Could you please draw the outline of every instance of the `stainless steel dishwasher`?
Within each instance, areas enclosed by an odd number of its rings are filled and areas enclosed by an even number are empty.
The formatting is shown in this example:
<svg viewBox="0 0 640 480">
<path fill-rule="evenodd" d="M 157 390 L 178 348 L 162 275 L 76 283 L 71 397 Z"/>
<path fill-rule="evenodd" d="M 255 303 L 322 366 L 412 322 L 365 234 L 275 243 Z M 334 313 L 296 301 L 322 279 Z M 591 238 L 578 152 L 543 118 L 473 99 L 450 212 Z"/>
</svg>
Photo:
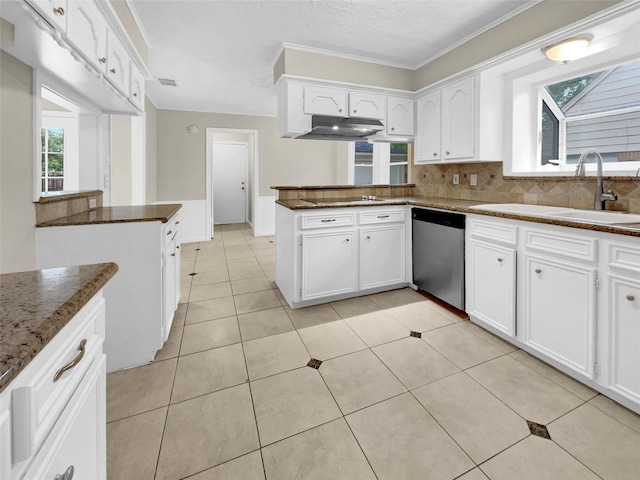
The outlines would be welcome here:
<svg viewBox="0 0 640 480">
<path fill-rule="evenodd" d="M 419 208 L 412 208 L 413 282 L 420 289 L 461 310 L 465 309 L 464 241 L 465 215 L 435 210 Z"/>
</svg>

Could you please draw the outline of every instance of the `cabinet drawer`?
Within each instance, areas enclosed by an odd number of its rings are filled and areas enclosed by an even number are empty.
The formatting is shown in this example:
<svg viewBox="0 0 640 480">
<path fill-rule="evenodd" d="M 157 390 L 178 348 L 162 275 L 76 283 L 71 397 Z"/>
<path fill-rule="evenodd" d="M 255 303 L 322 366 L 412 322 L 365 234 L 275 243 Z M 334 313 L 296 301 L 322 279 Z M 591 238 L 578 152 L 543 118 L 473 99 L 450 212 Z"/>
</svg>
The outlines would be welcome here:
<svg viewBox="0 0 640 480">
<path fill-rule="evenodd" d="M 306 229 L 326 227 L 351 226 L 355 224 L 355 213 L 340 213 L 338 214 L 308 215 L 303 215 L 301 218 L 301 229 Z"/>
<path fill-rule="evenodd" d="M 551 255 L 593 262 L 597 261 L 598 240 L 587 237 L 562 234 L 555 232 L 527 229 L 525 232 L 525 246 L 527 250 L 540 252 Z"/>
<path fill-rule="evenodd" d="M 11 391 L 13 438 L 13 462 L 17 463 L 28 458 L 36 451 L 48 434 L 95 358 L 101 354 L 104 335 L 105 302 L 100 294 L 90 301 L 76 316 L 40 353 L 18 377 L 26 378 Z M 71 365 L 75 360 L 77 363 L 55 379 L 63 366 Z"/>
<path fill-rule="evenodd" d="M 467 222 L 467 228 L 469 233 L 473 238 L 480 239 L 484 239 L 496 241 L 506 244 L 515 246 L 517 242 L 518 227 L 510 225 L 506 225 L 498 222 L 489 222 L 477 220 L 472 220 Z"/>
<path fill-rule="evenodd" d="M 634 274 L 640 274 L 640 249 L 632 246 L 614 243 L 609 243 L 609 266 L 618 269 Z"/>
<path fill-rule="evenodd" d="M 359 222 L 361 225 L 385 223 L 396 222 L 403 222 L 405 219 L 405 209 L 393 209 L 391 210 L 378 210 L 371 212 L 360 212 L 359 217 Z"/>
<path fill-rule="evenodd" d="M 180 223 L 180 219 L 179 214 L 175 214 L 167 223 L 163 225 L 162 232 L 162 250 L 166 247 L 174 237 L 178 229 Z"/>
</svg>

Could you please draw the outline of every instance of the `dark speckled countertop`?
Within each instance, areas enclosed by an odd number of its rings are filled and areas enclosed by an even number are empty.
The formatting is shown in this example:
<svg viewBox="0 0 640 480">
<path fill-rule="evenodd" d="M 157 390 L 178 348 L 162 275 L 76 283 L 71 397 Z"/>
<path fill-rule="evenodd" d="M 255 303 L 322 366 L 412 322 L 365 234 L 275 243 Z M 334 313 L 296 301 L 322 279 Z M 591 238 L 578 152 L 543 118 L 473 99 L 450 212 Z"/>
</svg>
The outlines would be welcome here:
<svg viewBox="0 0 640 480">
<path fill-rule="evenodd" d="M 457 199 L 413 196 L 414 197 L 390 197 L 380 198 L 375 201 L 363 201 L 358 199 L 316 200 L 309 201 L 300 199 L 292 200 L 277 200 L 276 203 L 292 210 L 332 208 L 340 208 L 370 206 L 401 205 L 408 205 L 435 208 L 472 214 L 499 217 L 531 222 L 548 224 L 618 234 L 640 237 L 640 224 L 609 225 L 560 219 L 531 215 L 496 212 L 471 208 L 478 205 L 488 204 L 493 202 Z"/>
<path fill-rule="evenodd" d="M 89 265 L 56 268 L 0 275 L 0 393 L 4 390 L 7 386 L 73 317 L 107 282 L 119 270 L 115 262 Z"/>
<path fill-rule="evenodd" d="M 66 226 L 80 225 L 99 224 L 155 221 L 168 222 L 170 218 L 177 213 L 182 206 L 181 204 L 159 204 L 157 205 L 125 206 L 111 207 L 103 207 L 69 216 L 42 223 L 35 225 L 39 227 Z"/>
</svg>

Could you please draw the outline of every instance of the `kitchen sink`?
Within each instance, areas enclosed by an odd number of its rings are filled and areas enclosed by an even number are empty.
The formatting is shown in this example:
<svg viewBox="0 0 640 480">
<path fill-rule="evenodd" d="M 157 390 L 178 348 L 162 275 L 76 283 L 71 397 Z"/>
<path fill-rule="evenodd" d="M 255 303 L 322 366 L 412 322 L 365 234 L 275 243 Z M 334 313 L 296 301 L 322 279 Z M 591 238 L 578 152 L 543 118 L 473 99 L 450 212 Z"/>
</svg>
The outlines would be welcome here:
<svg viewBox="0 0 640 480">
<path fill-rule="evenodd" d="M 573 210 L 566 207 L 560 207 L 539 205 L 512 203 L 506 203 L 502 204 L 484 204 L 471 207 L 470 208 L 506 213 L 532 215 L 548 215 L 554 213 L 559 214 L 563 212 L 569 212 Z"/>
<path fill-rule="evenodd" d="M 605 224 L 629 224 L 640 223 L 640 215 L 621 212 L 602 211 L 592 210 L 572 210 L 568 211 L 548 214 L 547 216 L 578 221 Z"/>
</svg>

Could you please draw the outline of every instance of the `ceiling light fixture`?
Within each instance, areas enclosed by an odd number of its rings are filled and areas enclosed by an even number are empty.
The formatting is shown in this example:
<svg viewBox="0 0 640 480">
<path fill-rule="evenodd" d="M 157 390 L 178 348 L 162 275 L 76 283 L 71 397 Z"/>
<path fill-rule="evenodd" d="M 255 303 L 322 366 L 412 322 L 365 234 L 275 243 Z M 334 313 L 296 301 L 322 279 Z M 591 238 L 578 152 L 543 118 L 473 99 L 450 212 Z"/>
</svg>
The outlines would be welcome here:
<svg viewBox="0 0 640 480">
<path fill-rule="evenodd" d="M 542 49 L 543 52 L 550 60 L 560 62 L 566 63 L 581 57 L 587 53 L 587 49 L 590 43 L 593 39 L 593 35 L 580 35 L 565 39 Z"/>
</svg>

